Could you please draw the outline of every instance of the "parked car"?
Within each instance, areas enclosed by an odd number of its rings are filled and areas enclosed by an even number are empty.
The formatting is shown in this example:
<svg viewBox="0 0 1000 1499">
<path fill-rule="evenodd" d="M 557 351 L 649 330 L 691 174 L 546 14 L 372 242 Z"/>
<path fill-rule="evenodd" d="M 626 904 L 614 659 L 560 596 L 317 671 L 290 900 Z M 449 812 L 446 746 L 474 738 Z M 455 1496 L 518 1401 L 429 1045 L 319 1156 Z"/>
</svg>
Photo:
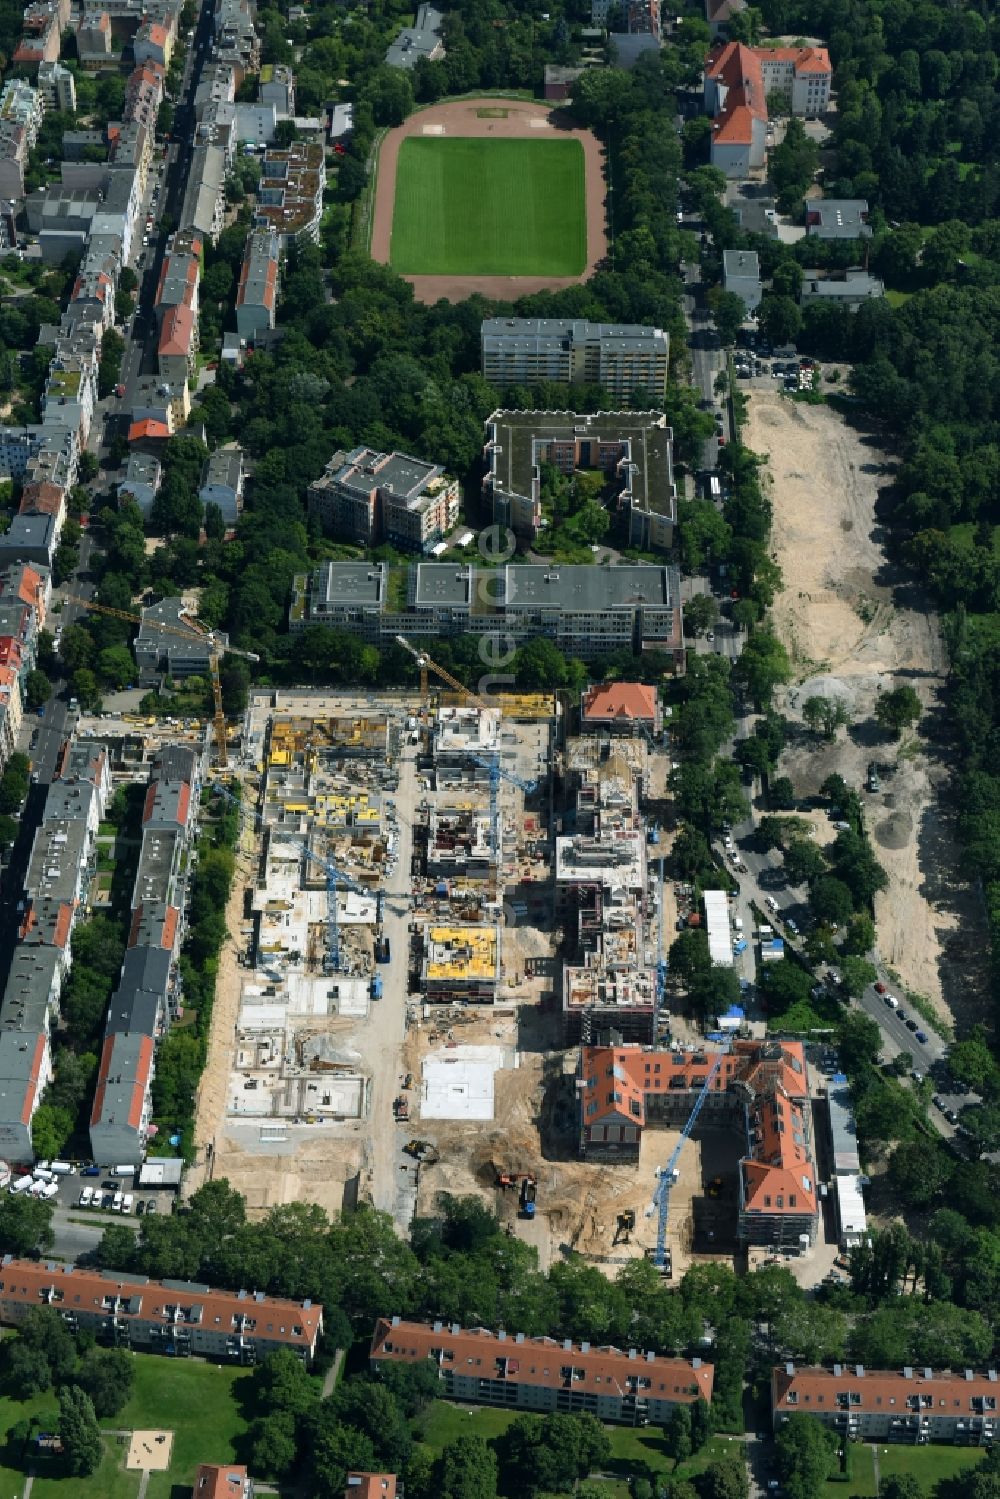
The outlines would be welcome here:
<svg viewBox="0 0 1000 1499">
<path fill-rule="evenodd" d="M 928 1044 L 928 1035 L 922 1030 L 918 1029 L 915 1033 L 915 1039 L 922 1044 Z"/>
</svg>

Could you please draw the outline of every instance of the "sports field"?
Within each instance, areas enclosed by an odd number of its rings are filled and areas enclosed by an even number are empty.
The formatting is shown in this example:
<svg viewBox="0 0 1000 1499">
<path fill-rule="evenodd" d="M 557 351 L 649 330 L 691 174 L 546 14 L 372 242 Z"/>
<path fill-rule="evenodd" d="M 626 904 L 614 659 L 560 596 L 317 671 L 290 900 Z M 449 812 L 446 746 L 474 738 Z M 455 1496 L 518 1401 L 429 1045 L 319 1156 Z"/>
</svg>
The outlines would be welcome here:
<svg viewBox="0 0 1000 1499">
<path fill-rule="evenodd" d="M 401 143 L 397 172 L 390 255 L 392 268 L 403 275 L 482 275 L 569 277 L 581 275 L 587 264 L 584 152 L 578 140 L 459 138 L 410 138 Z"/>
</svg>

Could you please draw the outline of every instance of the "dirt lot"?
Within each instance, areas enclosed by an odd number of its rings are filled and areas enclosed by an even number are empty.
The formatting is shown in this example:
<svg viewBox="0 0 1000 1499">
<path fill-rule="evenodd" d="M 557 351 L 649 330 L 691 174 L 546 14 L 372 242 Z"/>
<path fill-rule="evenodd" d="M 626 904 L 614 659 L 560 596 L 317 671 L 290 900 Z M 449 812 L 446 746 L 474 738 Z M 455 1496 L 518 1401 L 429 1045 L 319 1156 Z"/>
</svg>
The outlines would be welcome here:
<svg viewBox="0 0 1000 1499">
<path fill-rule="evenodd" d="M 876 902 L 880 954 L 907 988 L 927 996 L 945 1019 L 968 1022 L 979 1009 L 969 971 L 969 951 L 985 950 L 968 936 L 982 922 L 979 910 L 961 881 L 949 810 L 942 797 L 949 768 L 928 743 L 909 733 L 895 743 L 880 732 L 871 716 L 880 691 L 911 683 L 928 711 L 937 709 L 946 663 L 936 615 L 887 566 L 874 517 L 882 454 L 869 437 L 849 426 L 832 409 L 795 403 L 774 391 L 753 393 L 745 439 L 750 448 L 768 459 L 774 514 L 775 556 L 784 573 L 785 587 L 773 607 L 775 626 L 791 655 L 796 676 L 776 705 L 794 720 L 807 697 L 818 694 L 839 698 L 850 713 L 850 726 L 828 745 L 805 733 L 782 762 L 800 796 L 814 795 L 827 775 L 838 771 L 851 786 L 863 787 L 868 762 L 880 763 L 883 792 L 865 798 L 870 831 L 891 884 Z"/>
<path fill-rule="evenodd" d="M 408 276 L 417 300 L 431 305 L 441 299 L 458 302 L 477 294 L 507 301 L 543 290 L 555 290 L 587 280 L 607 253 L 603 149 L 592 132 L 576 128 L 561 112 L 540 101 L 481 97 L 438 103 L 414 112 L 403 125 L 388 132 L 379 152 L 372 221 L 370 253 L 375 262 L 389 263 L 399 147 L 407 136 L 441 135 L 471 137 L 543 138 L 547 134 L 579 138 L 584 151 L 586 180 L 587 267 L 580 277 Z"/>
</svg>

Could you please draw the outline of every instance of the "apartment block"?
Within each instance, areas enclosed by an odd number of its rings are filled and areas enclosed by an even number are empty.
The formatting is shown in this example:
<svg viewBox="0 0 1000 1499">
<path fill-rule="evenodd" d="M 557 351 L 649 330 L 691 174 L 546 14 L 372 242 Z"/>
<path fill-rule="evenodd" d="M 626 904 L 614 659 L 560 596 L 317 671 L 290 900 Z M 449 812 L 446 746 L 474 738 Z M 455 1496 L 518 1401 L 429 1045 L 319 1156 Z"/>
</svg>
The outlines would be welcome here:
<svg viewBox="0 0 1000 1499">
<path fill-rule="evenodd" d="M 429 1003 L 463 1003 L 490 1004 L 495 1001 L 500 980 L 500 933 L 498 927 L 486 924 L 474 926 L 428 926 L 423 929 L 423 958 L 421 968 L 421 989 Z"/>
<path fill-rule="evenodd" d="M 283 250 L 301 240 L 318 241 L 323 209 L 323 195 L 326 179 L 324 146 L 320 143 L 297 142 L 283 150 L 268 148 L 262 162 L 262 177 L 256 193 L 254 228 L 275 230 Z"/>
<path fill-rule="evenodd" d="M 755 311 L 760 304 L 762 296 L 759 257 L 757 252 L 740 250 L 724 250 L 723 255 L 723 278 L 725 290 L 741 297 L 748 312 Z"/>
<path fill-rule="evenodd" d="M 605 479 L 604 507 L 622 516 L 628 546 L 670 550 L 677 510 L 677 496 L 672 464 L 672 433 L 661 411 L 614 411 L 583 415 L 572 412 L 497 410 L 486 421 L 485 455 L 488 465 L 483 487 L 495 522 L 532 541 L 546 523 L 541 498 L 543 467 L 552 466 L 570 479 L 579 470 L 600 472 Z"/>
<path fill-rule="evenodd" d="M 279 269 L 279 248 L 277 231 L 271 227 L 254 230 L 248 237 L 240 274 L 236 298 L 236 321 L 238 334 L 250 344 L 260 334 L 274 328 L 275 324 Z"/>
<path fill-rule="evenodd" d="M 58 6 L 42 2 L 26 6 L 22 22 L 21 37 L 12 58 L 15 65 L 21 68 L 43 67 L 57 64 L 61 46 L 61 23 Z M 75 86 L 73 96 L 75 110 Z"/>
<path fill-rule="evenodd" d="M 227 526 L 235 526 L 243 507 L 244 480 L 245 476 L 243 450 L 237 446 L 227 446 L 212 453 L 206 462 L 202 475 L 199 497 L 203 505 L 211 503 L 217 505 Z"/>
<path fill-rule="evenodd" d="M 853 267 L 841 272 L 826 272 L 814 269 L 804 269 L 799 298 L 800 305 L 823 302 L 855 311 L 866 301 L 879 299 L 884 296 L 884 285 L 881 280 L 860 267 Z"/>
<path fill-rule="evenodd" d="M 215 244 L 222 227 L 225 204 L 224 188 L 226 171 L 225 152 L 216 145 L 195 145 L 193 150 L 179 220 L 181 229 L 193 232 Z"/>
<path fill-rule="evenodd" d="M 601 1421 L 632 1426 L 665 1423 L 676 1406 L 690 1406 L 700 1399 L 711 1403 L 715 1368 L 698 1358 L 687 1360 L 660 1357 L 650 1352 L 581 1343 L 480 1328 L 464 1329 L 457 1324 L 409 1322 L 397 1316 L 377 1320 L 368 1359 L 374 1373 L 392 1363 L 431 1363 L 437 1367 L 443 1397 L 541 1413 L 591 1414 Z"/>
<path fill-rule="evenodd" d="M 349 452 L 335 452 L 323 475 L 308 489 L 308 513 L 316 516 L 331 535 L 368 546 L 387 540 L 407 550 L 427 552 L 455 526 L 460 513 L 460 493 L 458 481 L 446 475 L 443 467 L 396 452 L 385 454 L 363 446 Z"/>
<path fill-rule="evenodd" d="M 76 113 L 76 93 L 74 76 L 70 69 L 54 59 L 40 62 L 37 80 L 38 92 L 46 109 L 69 113 Z"/>
<path fill-rule="evenodd" d="M 161 673 L 177 678 L 208 675 L 211 670 L 211 661 L 215 648 L 207 636 L 191 627 L 185 616 L 182 598 L 174 597 L 142 610 L 143 622 L 133 645 L 140 680 L 145 686 L 158 683 Z M 221 634 L 216 636 L 224 648 L 228 638 Z M 169 626 L 170 632 L 158 627 L 162 624 Z"/>
<path fill-rule="evenodd" d="M 483 321 L 481 332 L 482 374 L 493 386 L 529 385 L 541 382 L 600 385 L 614 400 L 629 401 L 636 392 L 648 393 L 653 402 L 665 400 L 669 362 L 669 333 L 651 326 L 598 324 L 584 320 L 491 318 Z"/>
<path fill-rule="evenodd" d="M 806 1058 L 801 1042 L 738 1040 L 721 1057 L 718 1049 L 650 1050 L 634 1045 L 582 1047 L 578 1085 L 580 1104 L 580 1152 L 590 1160 L 638 1163 L 643 1128 L 654 1122 L 682 1124 L 710 1076 L 711 1082 L 702 1117 L 729 1120 L 744 1133 L 747 1148 L 739 1164 L 737 1235 L 743 1244 L 796 1248 L 813 1239 L 818 1225 L 818 1197 Z"/>
<path fill-rule="evenodd" d="M 206 1285 L 178 1280 L 157 1281 L 116 1271 L 102 1271 L 50 1262 L 22 1261 L 6 1255 L 0 1263 L 0 1323 L 15 1327 L 24 1321 L 31 1309 L 40 1305 L 55 1308 L 72 1331 L 92 1331 L 100 1343 L 175 1356 L 201 1356 L 251 1365 L 281 1348 L 291 1349 L 307 1364 L 312 1362 L 323 1327 L 323 1307 L 307 1299 L 301 1303 L 272 1297 L 260 1292 L 214 1290 Z"/>
<path fill-rule="evenodd" d="M 981 1374 L 968 1367 L 960 1372 L 908 1366 L 893 1370 L 868 1369 L 860 1365 L 834 1364 L 831 1368 L 801 1367 L 788 1363 L 773 1369 L 771 1388 L 773 1428 L 778 1431 L 792 1413 L 809 1415 L 847 1440 L 921 1445 L 937 1442 L 966 1446 L 989 1446 L 1000 1431 L 998 1420 L 999 1378 L 995 1368 Z"/>
<path fill-rule="evenodd" d="M 821 239 L 870 239 L 873 233 L 869 222 L 869 206 L 866 199 L 807 199 L 804 203 L 806 234 Z"/>
<path fill-rule="evenodd" d="M 129 494 L 137 503 L 144 517 L 148 519 L 151 514 L 154 500 L 159 490 L 162 478 L 162 466 L 155 456 L 133 449 L 130 451 L 124 479 L 120 485 L 120 492 Z"/>
<path fill-rule="evenodd" d="M 672 658 L 675 672 L 683 672 L 685 663 L 678 573 L 674 567 L 632 564 L 609 567 L 512 564 L 485 570 L 472 565 L 421 562 L 409 569 L 401 595 L 391 595 L 389 567 L 385 563 L 324 563 L 315 573 L 296 577 L 289 626 L 295 631 L 310 623 L 326 623 L 377 643 L 394 639 L 399 633 L 425 640 L 461 634 L 484 635 L 505 648 L 536 638 L 548 638 L 567 654 L 589 660 L 610 651 L 626 650 L 638 655 L 653 650 Z"/>
<path fill-rule="evenodd" d="M 385 53 L 385 61 L 387 65 L 409 70 L 422 58 L 429 62 L 440 60 L 446 55 L 441 33 L 444 21 L 444 15 L 430 4 L 422 0 L 417 9 L 414 26 L 403 28 Z"/>
</svg>

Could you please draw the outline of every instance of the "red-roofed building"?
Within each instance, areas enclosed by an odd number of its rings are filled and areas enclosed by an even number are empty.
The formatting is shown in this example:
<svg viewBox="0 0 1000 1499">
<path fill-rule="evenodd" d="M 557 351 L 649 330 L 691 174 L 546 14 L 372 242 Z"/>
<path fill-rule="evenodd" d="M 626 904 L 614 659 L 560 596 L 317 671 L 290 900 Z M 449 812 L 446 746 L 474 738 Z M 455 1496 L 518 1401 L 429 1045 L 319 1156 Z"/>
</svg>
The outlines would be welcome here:
<svg viewBox="0 0 1000 1499">
<path fill-rule="evenodd" d="M 892 1370 L 867 1369 L 863 1366 L 834 1364 L 832 1368 L 796 1367 L 791 1362 L 772 1370 L 772 1422 L 777 1431 L 793 1413 L 810 1415 L 845 1438 L 869 1442 L 885 1441 L 919 1445 L 931 1442 L 951 1442 L 957 1445 L 988 1446 L 999 1434 L 1000 1377 L 994 1368 L 981 1375 L 969 1368 L 959 1372 L 936 1372 L 928 1367 L 908 1367 Z"/>
<path fill-rule="evenodd" d="M 32 1118 L 53 1075 L 48 1031 L 35 1028 L 22 1030 L 12 1027 L 0 1031 L 0 1156 L 10 1161 L 29 1163 L 35 1160 L 31 1136 Z"/>
<path fill-rule="evenodd" d="M 397 1499 L 397 1480 L 394 1474 L 358 1471 L 348 1473 L 344 1499 Z"/>
<path fill-rule="evenodd" d="M 658 734 L 661 722 L 656 688 L 645 684 L 622 682 L 592 685 L 581 697 L 581 726 L 585 732 L 601 731 L 623 733 L 631 735 L 643 729 L 653 735 Z"/>
<path fill-rule="evenodd" d="M 728 1119 L 747 1132 L 747 1148 L 738 1171 L 738 1236 L 743 1243 L 797 1245 L 802 1235 L 813 1237 L 818 1217 L 818 1193 L 811 1141 L 812 1130 L 807 1067 L 803 1048 L 800 1042 L 737 1040 L 712 1076 L 702 1118 Z M 580 1153 L 589 1159 L 638 1164 L 643 1129 L 651 1123 L 683 1124 L 719 1056 L 717 1047 L 688 1051 L 663 1051 L 627 1046 L 582 1047 L 578 1085 L 581 1111 Z"/>
<path fill-rule="evenodd" d="M 181 304 L 172 307 L 165 312 L 159 335 L 157 355 L 159 376 L 176 383 L 187 380 L 193 369 L 196 348 L 195 337 L 195 317 L 190 307 Z"/>
<path fill-rule="evenodd" d="M 90 1125 L 91 1146 L 97 1160 L 141 1164 L 152 1113 L 151 1088 L 154 1070 L 154 1038 L 149 1035 L 119 1031 L 107 1035 L 103 1045 Z"/>
<path fill-rule="evenodd" d="M 810 47 L 790 48 L 748 47 L 739 42 L 717 43 L 706 60 L 704 90 L 705 110 L 714 116 L 710 161 L 732 179 L 747 178 L 753 170 L 764 167 L 767 146 L 768 98 L 779 94 L 791 114 L 814 119 L 829 108 L 832 82 L 832 66 L 826 49 Z"/>
<path fill-rule="evenodd" d="M 194 1484 L 192 1499 L 253 1499 L 254 1487 L 245 1467 L 233 1464 L 225 1465 L 201 1464 L 197 1471 Z"/>
<path fill-rule="evenodd" d="M 149 418 L 145 418 L 131 423 L 129 427 L 128 438 L 129 444 L 140 443 L 146 445 L 151 445 L 156 449 L 171 436 L 171 430 L 167 423 Z"/>
<path fill-rule="evenodd" d="M 376 1373 L 385 1363 L 433 1363 L 438 1369 L 444 1397 L 537 1412 L 590 1413 L 602 1421 L 631 1425 L 663 1424 L 677 1405 L 689 1406 L 699 1399 L 711 1402 L 715 1368 L 699 1359 L 683 1360 L 611 1347 L 491 1331 L 481 1328 L 463 1329 L 456 1324 L 410 1322 L 396 1317 L 377 1320 L 370 1352 L 370 1363 Z"/>
<path fill-rule="evenodd" d="M 163 23 L 146 18 L 141 24 L 134 39 L 134 53 L 137 66 L 151 61 L 165 68 L 169 67 L 174 38 L 171 30 Z"/>
</svg>

